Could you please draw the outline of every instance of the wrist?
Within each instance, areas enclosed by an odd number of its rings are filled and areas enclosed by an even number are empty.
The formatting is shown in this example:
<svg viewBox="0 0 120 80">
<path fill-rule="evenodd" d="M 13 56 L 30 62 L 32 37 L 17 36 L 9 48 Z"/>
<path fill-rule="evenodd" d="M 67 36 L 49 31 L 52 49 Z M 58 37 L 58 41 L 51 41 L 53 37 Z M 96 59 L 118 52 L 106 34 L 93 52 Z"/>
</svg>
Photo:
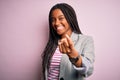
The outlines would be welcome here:
<svg viewBox="0 0 120 80">
<path fill-rule="evenodd" d="M 80 56 L 79 54 L 78 56 L 74 57 L 69 57 L 69 59 L 71 62 L 71 63 L 75 65 L 79 60 Z"/>
</svg>

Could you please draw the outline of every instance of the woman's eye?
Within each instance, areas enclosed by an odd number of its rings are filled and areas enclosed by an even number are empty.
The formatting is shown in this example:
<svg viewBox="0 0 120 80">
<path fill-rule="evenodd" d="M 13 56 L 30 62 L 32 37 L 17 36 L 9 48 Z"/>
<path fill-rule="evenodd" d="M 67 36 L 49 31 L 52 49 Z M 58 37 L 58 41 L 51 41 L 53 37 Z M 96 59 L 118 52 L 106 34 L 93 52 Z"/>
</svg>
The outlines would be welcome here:
<svg viewBox="0 0 120 80">
<path fill-rule="evenodd" d="M 59 20 L 63 20 L 65 18 L 59 18 Z"/>
<path fill-rule="evenodd" d="M 52 18 L 52 22 L 55 22 L 55 20 L 56 19 Z"/>
</svg>

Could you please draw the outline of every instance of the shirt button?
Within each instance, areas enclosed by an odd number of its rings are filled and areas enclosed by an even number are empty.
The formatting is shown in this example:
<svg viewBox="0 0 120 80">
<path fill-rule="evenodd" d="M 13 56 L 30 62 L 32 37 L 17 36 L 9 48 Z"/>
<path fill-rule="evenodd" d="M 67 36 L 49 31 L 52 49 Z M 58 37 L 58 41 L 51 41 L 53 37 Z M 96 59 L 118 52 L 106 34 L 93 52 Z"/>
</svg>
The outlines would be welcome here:
<svg viewBox="0 0 120 80">
<path fill-rule="evenodd" d="M 60 78 L 60 80 L 64 80 L 64 78 Z"/>
</svg>

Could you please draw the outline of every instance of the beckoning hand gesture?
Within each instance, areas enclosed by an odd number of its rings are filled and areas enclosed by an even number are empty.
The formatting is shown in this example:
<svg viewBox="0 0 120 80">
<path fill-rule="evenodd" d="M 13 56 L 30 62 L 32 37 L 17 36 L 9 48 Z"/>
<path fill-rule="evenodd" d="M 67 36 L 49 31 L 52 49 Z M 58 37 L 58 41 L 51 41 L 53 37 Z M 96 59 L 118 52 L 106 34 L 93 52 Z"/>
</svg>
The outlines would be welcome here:
<svg viewBox="0 0 120 80">
<path fill-rule="evenodd" d="M 64 54 L 67 54 L 69 58 L 73 58 L 78 56 L 79 55 L 77 51 L 74 47 L 73 41 L 71 39 L 68 35 L 64 35 L 66 36 L 60 40 L 59 41 L 58 43 L 60 52 Z M 83 64 L 82 63 L 81 55 L 79 59 L 75 64 L 75 66 L 79 67 Z"/>
<path fill-rule="evenodd" d="M 66 34 L 65 37 L 60 40 L 59 41 L 58 43 L 60 52 L 64 54 L 66 54 L 70 57 L 74 57 L 78 55 L 78 53 L 74 47 L 73 41 L 72 41 L 70 37 Z"/>
</svg>

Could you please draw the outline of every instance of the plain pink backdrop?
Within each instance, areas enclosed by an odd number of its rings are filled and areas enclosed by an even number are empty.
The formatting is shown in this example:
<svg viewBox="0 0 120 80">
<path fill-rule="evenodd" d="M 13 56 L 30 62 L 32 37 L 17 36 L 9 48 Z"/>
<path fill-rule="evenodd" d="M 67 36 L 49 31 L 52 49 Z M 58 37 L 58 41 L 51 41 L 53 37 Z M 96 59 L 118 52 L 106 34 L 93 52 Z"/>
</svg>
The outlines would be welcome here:
<svg viewBox="0 0 120 80">
<path fill-rule="evenodd" d="M 71 5 L 75 9 L 80 27 L 83 33 L 87 35 L 93 36 L 94 40 L 95 48 L 95 56 L 96 54 L 94 67 L 95 67 L 93 75 L 88 78 L 87 80 L 120 80 L 120 49 L 120 35 L 119 37 L 120 31 L 120 0 L 67 0 L 61 1 L 56 0 L 52 0 L 50 1 L 46 0 L 42 1 L 38 0 L 0 0 L 0 80 L 37 80 L 36 77 L 38 70 L 41 66 L 41 58 L 40 56 L 47 42 L 48 36 L 48 14 L 51 7 L 55 4 L 61 2 L 65 2 Z"/>
</svg>

